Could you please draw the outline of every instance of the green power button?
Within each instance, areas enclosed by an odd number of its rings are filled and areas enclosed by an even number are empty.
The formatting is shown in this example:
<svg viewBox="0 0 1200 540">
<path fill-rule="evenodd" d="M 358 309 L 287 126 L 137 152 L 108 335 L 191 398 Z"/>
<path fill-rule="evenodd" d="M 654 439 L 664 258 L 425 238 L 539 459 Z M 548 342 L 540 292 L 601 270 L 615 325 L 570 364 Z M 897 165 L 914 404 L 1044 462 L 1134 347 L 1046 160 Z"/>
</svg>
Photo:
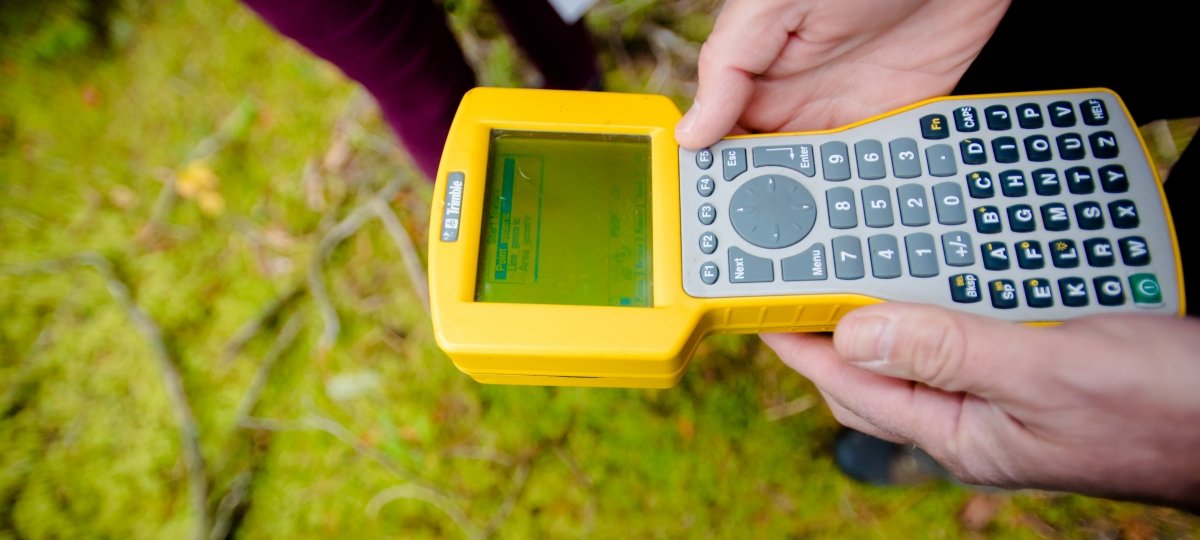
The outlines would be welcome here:
<svg viewBox="0 0 1200 540">
<path fill-rule="evenodd" d="M 1133 297 L 1135 303 L 1141 305 L 1160 305 L 1163 301 L 1161 287 L 1155 275 L 1148 273 L 1140 273 L 1129 276 L 1129 280 Z"/>
</svg>

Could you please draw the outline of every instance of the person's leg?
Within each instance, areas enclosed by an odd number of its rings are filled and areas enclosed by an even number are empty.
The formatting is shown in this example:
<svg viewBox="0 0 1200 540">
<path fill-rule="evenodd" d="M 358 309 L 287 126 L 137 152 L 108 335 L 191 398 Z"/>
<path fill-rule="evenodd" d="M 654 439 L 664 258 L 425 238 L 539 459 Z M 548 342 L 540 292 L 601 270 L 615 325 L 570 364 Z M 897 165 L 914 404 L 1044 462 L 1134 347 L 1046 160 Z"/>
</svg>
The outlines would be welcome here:
<svg viewBox="0 0 1200 540">
<path fill-rule="evenodd" d="M 447 25 L 445 12 L 428 0 L 242 0 L 278 31 L 342 70 L 347 76 L 361 84 L 375 97 L 384 116 L 422 171 L 432 180 L 435 176 L 445 140 L 459 102 L 465 92 L 475 85 L 475 74 L 465 60 L 460 47 Z"/>
<path fill-rule="evenodd" d="M 546 0 L 492 0 L 492 5 L 517 44 L 525 53 L 544 77 L 544 88 L 577 90 L 582 89 L 600 90 L 601 81 L 596 52 L 591 35 L 582 19 L 573 24 L 567 25 Z"/>
<path fill-rule="evenodd" d="M 930 456 L 916 446 L 893 443 L 843 426 L 835 437 L 832 450 L 835 464 L 839 470 L 854 480 L 867 484 L 882 486 L 914 485 L 937 480 L 953 481 L 953 477 Z"/>
</svg>

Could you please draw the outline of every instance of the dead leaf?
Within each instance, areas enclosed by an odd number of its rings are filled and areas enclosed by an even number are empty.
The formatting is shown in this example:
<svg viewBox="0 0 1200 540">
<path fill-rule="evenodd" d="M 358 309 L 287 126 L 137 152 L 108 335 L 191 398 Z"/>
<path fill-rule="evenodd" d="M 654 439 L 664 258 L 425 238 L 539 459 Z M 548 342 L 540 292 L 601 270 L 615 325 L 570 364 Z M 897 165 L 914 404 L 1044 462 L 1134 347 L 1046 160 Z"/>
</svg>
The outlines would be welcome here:
<svg viewBox="0 0 1200 540">
<path fill-rule="evenodd" d="M 225 203 L 221 195 L 215 191 L 205 191 L 198 194 L 196 200 L 201 211 L 208 215 L 213 216 L 219 215 L 224 212 Z"/>
<path fill-rule="evenodd" d="M 960 511 L 959 516 L 960 523 L 968 530 L 976 532 L 982 532 L 994 521 L 1000 508 L 1000 501 L 986 493 L 976 493 L 969 498 Z"/>
<path fill-rule="evenodd" d="M 381 376 L 372 371 L 359 371 L 335 375 L 325 382 L 326 393 L 333 401 L 346 402 L 360 397 L 378 394 L 382 388 Z"/>
<path fill-rule="evenodd" d="M 216 175 L 205 161 L 197 160 L 189 163 L 182 168 L 176 176 L 176 189 L 180 196 L 189 199 L 194 199 L 199 192 L 214 189 L 218 180 Z"/>
<path fill-rule="evenodd" d="M 129 210 L 137 204 L 138 200 L 137 193 L 132 189 L 123 185 L 118 185 L 109 190 L 108 197 L 111 204 L 115 207 L 122 210 Z"/>
<path fill-rule="evenodd" d="M 695 426 L 693 421 L 685 417 L 680 417 L 677 422 L 677 428 L 681 436 L 684 440 L 689 442 L 694 438 L 695 432 Z"/>
<path fill-rule="evenodd" d="M 296 239 L 289 231 L 279 226 L 273 225 L 268 225 L 262 232 L 262 237 L 266 244 L 272 248 L 282 250 L 291 249 L 296 243 Z"/>
<path fill-rule="evenodd" d="M 196 160 L 189 163 L 176 174 L 175 188 L 178 194 L 185 199 L 192 200 L 196 202 L 203 213 L 212 216 L 219 215 L 224 211 L 225 205 L 224 201 L 218 190 L 219 178 L 205 160 Z"/>
<path fill-rule="evenodd" d="M 333 139 L 323 158 L 322 163 L 324 170 L 335 173 L 341 172 L 346 167 L 352 152 L 348 134 L 343 130 L 336 130 L 333 136 Z"/>
<path fill-rule="evenodd" d="M 306 163 L 305 167 L 302 174 L 302 185 L 304 189 L 306 203 L 310 210 L 317 212 L 322 212 L 326 209 L 328 205 L 324 190 L 324 179 L 320 169 L 317 165 L 315 159 L 310 158 Z"/>
<path fill-rule="evenodd" d="M 98 90 L 95 86 L 89 85 L 82 88 L 81 96 L 83 103 L 88 107 L 93 108 L 99 104 L 100 98 L 100 94 Z"/>
<path fill-rule="evenodd" d="M 1154 527 L 1140 516 L 1130 516 L 1120 521 L 1121 537 L 1125 540 L 1150 540 L 1157 537 Z"/>
</svg>

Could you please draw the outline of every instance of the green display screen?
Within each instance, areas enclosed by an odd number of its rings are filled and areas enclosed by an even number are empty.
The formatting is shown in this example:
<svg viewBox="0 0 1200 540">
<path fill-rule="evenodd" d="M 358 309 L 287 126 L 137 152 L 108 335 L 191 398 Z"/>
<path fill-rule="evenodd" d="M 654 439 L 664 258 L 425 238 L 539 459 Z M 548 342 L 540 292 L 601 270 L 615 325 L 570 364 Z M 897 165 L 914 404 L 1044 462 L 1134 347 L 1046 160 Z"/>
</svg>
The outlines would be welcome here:
<svg viewBox="0 0 1200 540">
<path fill-rule="evenodd" d="M 489 302 L 609 306 L 651 306 L 651 273 L 650 138 L 645 136 L 509 131 L 495 130 L 491 135 L 475 300 Z"/>
</svg>

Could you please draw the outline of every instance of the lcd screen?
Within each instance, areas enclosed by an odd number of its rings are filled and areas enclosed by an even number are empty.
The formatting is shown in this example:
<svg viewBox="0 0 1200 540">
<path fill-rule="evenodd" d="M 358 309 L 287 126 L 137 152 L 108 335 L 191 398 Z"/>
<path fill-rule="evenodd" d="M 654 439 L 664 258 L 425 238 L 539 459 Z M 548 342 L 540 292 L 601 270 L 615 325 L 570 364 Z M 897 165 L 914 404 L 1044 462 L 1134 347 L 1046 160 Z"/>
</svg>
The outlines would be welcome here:
<svg viewBox="0 0 1200 540">
<path fill-rule="evenodd" d="M 491 135 L 475 300 L 485 302 L 644 307 L 651 305 L 651 258 L 650 137 L 640 136 L 494 130 Z"/>
</svg>

